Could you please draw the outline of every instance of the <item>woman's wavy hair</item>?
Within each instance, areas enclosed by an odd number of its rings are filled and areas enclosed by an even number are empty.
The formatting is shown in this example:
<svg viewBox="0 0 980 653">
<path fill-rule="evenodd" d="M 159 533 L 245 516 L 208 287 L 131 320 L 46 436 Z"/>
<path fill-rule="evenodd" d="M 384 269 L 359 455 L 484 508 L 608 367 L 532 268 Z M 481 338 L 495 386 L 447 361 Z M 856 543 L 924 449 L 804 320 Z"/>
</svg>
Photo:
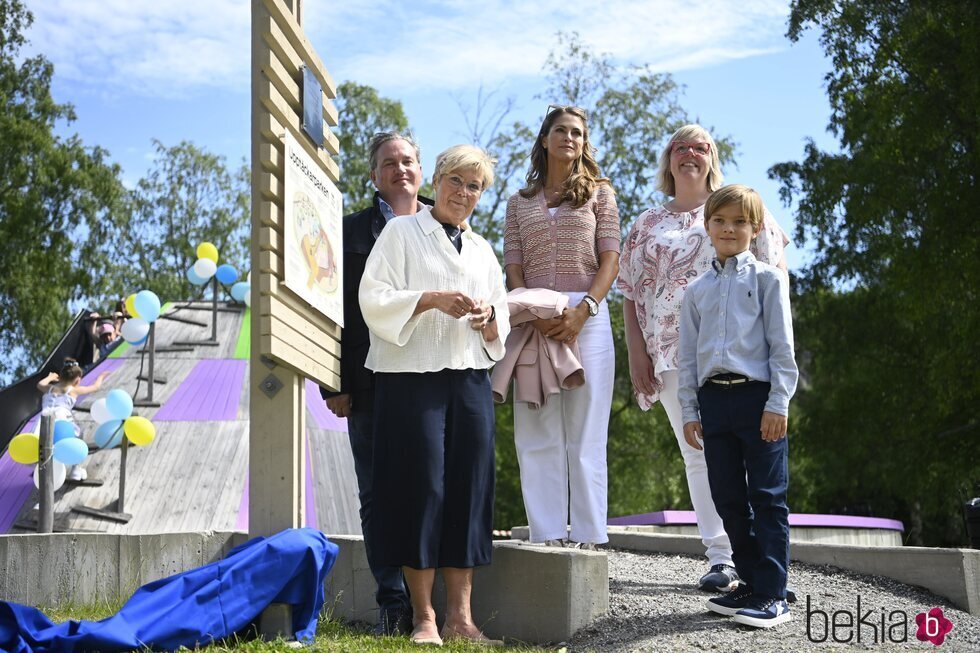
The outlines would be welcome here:
<svg viewBox="0 0 980 653">
<path fill-rule="evenodd" d="M 562 202 L 568 202 L 575 208 L 583 206 L 591 197 L 599 183 L 609 184 L 609 179 L 601 175 L 600 169 L 594 155 L 596 150 L 590 142 L 587 114 L 583 109 L 572 106 L 557 106 L 547 114 L 540 128 L 530 154 L 531 165 L 526 176 L 526 187 L 518 191 L 523 198 L 531 198 L 541 191 L 547 178 L 547 152 L 542 144 L 549 133 L 556 119 L 562 115 L 572 115 L 583 121 L 583 151 L 579 159 L 574 162 L 571 174 L 563 183 Z"/>
</svg>

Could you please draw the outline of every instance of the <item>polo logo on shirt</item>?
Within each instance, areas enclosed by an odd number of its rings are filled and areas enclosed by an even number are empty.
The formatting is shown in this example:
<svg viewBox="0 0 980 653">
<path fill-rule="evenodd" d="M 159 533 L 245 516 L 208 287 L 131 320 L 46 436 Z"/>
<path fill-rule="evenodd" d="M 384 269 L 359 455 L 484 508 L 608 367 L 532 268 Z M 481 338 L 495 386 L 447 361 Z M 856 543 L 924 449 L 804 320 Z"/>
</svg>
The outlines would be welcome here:
<svg viewBox="0 0 980 653">
<path fill-rule="evenodd" d="M 748 297 L 752 298 L 752 293 L 750 289 L 748 292 Z"/>
</svg>

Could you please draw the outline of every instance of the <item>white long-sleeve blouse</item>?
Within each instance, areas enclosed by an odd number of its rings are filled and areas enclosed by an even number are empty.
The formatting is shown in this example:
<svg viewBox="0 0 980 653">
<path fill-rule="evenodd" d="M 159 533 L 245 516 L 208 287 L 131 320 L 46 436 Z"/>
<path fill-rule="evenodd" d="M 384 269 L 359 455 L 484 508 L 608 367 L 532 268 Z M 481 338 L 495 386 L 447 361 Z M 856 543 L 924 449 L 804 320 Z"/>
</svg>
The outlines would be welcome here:
<svg viewBox="0 0 980 653">
<path fill-rule="evenodd" d="M 370 331 L 370 347 L 365 366 L 376 372 L 428 372 L 446 369 L 487 369 L 503 357 L 505 340 L 509 331 L 509 313 L 501 269 L 490 244 L 470 229 L 463 230 L 461 251 L 457 252 L 440 223 L 432 217 L 430 207 L 425 206 L 415 215 L 397 217 L 387 224 L 369 255 L 359 289 L 360 307 Z M 474 300 L 485 300 L 495 307 L 498 338 L 490 342 L 484 341 L 482 332 L 472 329 L 468 318 L 456 319 L 436 309 L 413 315 L 424 291 L 459 291 Z"/>
</svg>

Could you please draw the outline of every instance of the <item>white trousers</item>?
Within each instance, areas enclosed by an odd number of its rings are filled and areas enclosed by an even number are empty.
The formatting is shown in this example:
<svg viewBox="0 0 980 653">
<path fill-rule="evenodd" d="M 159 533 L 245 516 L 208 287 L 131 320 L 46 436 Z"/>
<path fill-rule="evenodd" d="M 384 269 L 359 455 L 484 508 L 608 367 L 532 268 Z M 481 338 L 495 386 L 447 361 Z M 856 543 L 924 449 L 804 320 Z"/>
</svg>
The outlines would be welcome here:
<svg viewBox="0 0 980 653">
<path fill-rule="evenodd" d="M 515 402 L 515 441 L 520 468 L 522 490 L 532 543 L 568 537 L 573 541 L 587 543 L 607 543 L 607 478 L 606 447 L 615 370 L 614 359 L 615 355 L 607 304 L 603 300 L 597 316 L 588 318 L 578 339 L 586 381 L 583 386 L 551 396 L 540 409 L 529 409 L 526 403 Z M 575 306 L 586 293 L 564 293 L 570 297 L 570 306 Z M 567 530 L 570 517 L 571 534 Z"/>
<path fill-rule="evenodd" d="M 664 408 L 671 426 L 674 431 L 683 457 L 690 496 L 696 514 L 698 526 L 710 565 L 721 564 L 732 565 L 732 551 L 730 542 L 712 499 L 708 480 L 707 467 L 703 450 L 694 449 L 686 441 L 683 434 L 682 410 L 678 398 L 678 374 L 676 370 L 668 370 L 661 373 L 664 386 L 660 394 L 660 401 Z"/>
</svg>

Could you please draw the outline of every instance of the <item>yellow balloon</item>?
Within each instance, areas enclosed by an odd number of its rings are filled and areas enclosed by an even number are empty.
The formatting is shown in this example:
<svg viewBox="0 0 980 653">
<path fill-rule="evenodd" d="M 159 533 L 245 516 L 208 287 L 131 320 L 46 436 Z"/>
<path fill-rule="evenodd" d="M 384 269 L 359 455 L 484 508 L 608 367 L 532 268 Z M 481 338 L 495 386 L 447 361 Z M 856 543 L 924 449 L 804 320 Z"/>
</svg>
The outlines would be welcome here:
<svg viewBox="0 0 980 653">
<path fill-rule="evenodd" d="M 38 435 L 31 433 L 23 433 L 16 436 L 10 441 L 9 450 L 11 458 L 16 462 L 23 464 L 33 464 L 38 462 L 39 458 L 39 439 Z"/>
<path fill-rule="evenodd" d="M 144 446 L 151 443 L 155 437 L 155 427 L 149 419 L 141 416 L 133 416 L 126 419 L 124 423 L 124 433 L 128 437 L 129 441 L 138 446 Z"/>
<path fill-rule="evenodd" d="M 219 258 L 218 250 L 215 245 L 209 242 L 202 242 L 197 248 L 196 252 L 199 259 L 202 258 L 209 259 L 216 263 L 218 262 Z"/>
<path fill-rule="evenodd" d="M 128 296 L 125 300 L 125 304 L 127 312 L 130 317 L 140 317 L 136 310 L 134 302 L 136 295 L 135 293 Z"/>
</svg>

